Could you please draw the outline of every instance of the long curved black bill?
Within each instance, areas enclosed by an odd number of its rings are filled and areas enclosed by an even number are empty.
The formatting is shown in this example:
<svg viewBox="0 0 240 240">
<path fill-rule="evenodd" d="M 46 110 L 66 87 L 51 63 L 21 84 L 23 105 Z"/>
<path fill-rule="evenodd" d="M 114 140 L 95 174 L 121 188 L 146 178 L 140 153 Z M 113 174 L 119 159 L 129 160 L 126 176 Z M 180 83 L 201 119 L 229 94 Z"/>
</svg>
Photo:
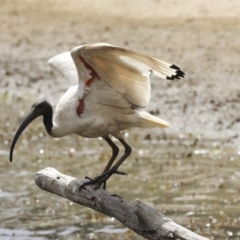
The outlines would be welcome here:
<svg viewBox="0 0 240 240">
<path fill-rule="evenodd" d="M 34 111 L 34 108 L 23 121 L 17 131 L 14 137 L 11 145 L 10 154 L 10 162 L 12 162 L 13 155 L 13 151 L 16 143 L 18 139 L 21 134 L 30 123 L 40 115 L 38 114 Z"/>
</svg>

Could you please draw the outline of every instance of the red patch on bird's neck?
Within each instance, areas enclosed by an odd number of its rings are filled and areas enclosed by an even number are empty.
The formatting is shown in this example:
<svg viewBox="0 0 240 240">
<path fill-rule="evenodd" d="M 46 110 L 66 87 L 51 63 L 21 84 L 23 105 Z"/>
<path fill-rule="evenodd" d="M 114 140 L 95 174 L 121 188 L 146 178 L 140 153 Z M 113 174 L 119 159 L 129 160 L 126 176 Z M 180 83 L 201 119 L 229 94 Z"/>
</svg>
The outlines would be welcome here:
<svg viewBox="0 0 240 240">
<path fill-rule="evenodd" d="M 84 106 L 84 99 L 80 99 L 82 100 L 79 100 L 79 104 L 76 110 L 78 116 L 81 116 L 82 112 L 83 114 Z"/>
</svg>

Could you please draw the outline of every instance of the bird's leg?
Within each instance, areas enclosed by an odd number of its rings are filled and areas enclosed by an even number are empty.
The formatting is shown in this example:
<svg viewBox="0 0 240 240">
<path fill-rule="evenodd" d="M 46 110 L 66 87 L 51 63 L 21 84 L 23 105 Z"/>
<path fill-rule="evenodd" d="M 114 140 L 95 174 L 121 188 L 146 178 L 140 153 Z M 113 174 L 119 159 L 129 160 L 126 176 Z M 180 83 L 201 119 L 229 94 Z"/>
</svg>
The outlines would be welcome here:
<svg viewBox="0 0 240 240">
<path fill-rule="evenodd" d="M 109 170 L 117 156 L 119 152 L 119 149 L 115 143 L 111 140 L 109 136 L 104 136 L 103 138 L 109 145 L 112 149 L 112 155 L 107 164 L 105 168 L 100 176 Z M 85 179 L 92 180 L 93 180 L 93 179 L 87 176 L 86 175 Z M 105 180 L 103 187 L 103 189 L 106 189 L 106 182 Z"/>
<path fill-rule="evenodd" d="M 126 175 L 128 175 L 124 172 L 120 171 L 118 171 L 118 169 L 120 166 L 126 159 L 131 153 L 132 151 L 131 147 L 129 146 L 123 138 L 119 138 L 121 139 L 118 139 L 122 144 L 125 148 L 125 152 L 124 154 L 111 169 L 106 172 L 104 172 L 100 177 L 99 175 L 99 180 L 97 184 L 98 184 L 97 189 L 103 183 L 107 181 L 113 174 Z"/>
<path fill-rule="evenodd" d="M 107 136 L 108 137 L 103 137 L 103 138 L 109 145 L 112 149 L 112 155 L 105 168 L 102 174 L 103 174 L 109 170 L 117 156 L 119 152 L 119 149 L 115 143 L 114 145 L 114 142 Z"/>
<path fill-rule="evenodd" d="M 105 168 L 103 172 L 102 171 L 102 175 L 110 169 L 119 152 L 119 149 L 110 138 L 108 135 L 107 137 L 103 137 L 103 138 L 109 145 L 112 149 L 112 155 Z M 106 189 L 106 181 L 104 181 L 103 185 L 103 189 Z"/>
<path fill-rule="evenodd" d="M 80 191 L 84 186 L 93 184 L 97 184 L 97 186 L 96 188 L 100 187 L 102 183 L 106 182 L 110 177 L 114 174 L 126 175 L 126 173 L 119 171 L 118 170 L 118 169 L 120 166 L 131 153 L 132 150 L 130 146 L 126 143 L 124 139 L 120 138 L 121 139 L 118 139 L 123 145 L 125 148 L 125 152 L 124 154 L 111 169 L 103 172 L 103 174 L 95 178 L 94 179 L 87 182 L 86 182 L 80 186 Z M 108 163 L 106 167 L 105 170 L 107 167 L 107 166 L 111 166 L 112 164 L 111 162 L 111 165 Z M 114 160 L 111 161 L 113 162 Z"/>
</svg>

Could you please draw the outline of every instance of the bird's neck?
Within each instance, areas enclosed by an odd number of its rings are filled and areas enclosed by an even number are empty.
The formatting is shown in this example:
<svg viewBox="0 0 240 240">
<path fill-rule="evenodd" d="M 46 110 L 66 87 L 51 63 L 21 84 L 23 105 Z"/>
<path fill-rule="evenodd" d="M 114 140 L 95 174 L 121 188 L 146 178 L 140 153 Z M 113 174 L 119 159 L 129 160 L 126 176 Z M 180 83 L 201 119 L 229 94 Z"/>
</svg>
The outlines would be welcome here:
<svg viewBox="0 0 240 240">
<path fill-rule="evenodd" d="M 52 119 L 53 115 L 53 111 L 52 106 L 47 113 L 43 115 L 43 122 L 47 132 L 48 132 L 48 133 L 50 136 L 52 131 L 53 125 Z"/>
</svg>

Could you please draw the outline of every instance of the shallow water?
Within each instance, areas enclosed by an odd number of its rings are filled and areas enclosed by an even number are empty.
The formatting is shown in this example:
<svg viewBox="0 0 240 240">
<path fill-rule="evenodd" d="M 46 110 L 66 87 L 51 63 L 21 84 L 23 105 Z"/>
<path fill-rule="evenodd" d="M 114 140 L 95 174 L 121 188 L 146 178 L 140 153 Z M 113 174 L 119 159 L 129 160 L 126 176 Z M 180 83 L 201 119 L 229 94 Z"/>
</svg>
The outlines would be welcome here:
<svg viewBox="0 0 240 240">
<path fill-rule="evenodd" d="M 240 219 L 239 215 L 240 203 L 239 191 L 240 187 L 240 152 L 231 147 L 221 148 L 220 142 L 197 138 L 191 135 L 168 136 L 164 131 L 160 136 L 149 130 L 141 131 L 134 129 L 124 133 L 125 138 L 133 148 L 133 153 L 120 169 L 127 172 L 128 176 L 114 176 L 108 181 L 107 189 L 112 192 L 132 201 L 138 198 L 158 209 L 178 223 L 202 235 L 217 239 L 239 239 Z M 6 103 L 1 110 L 5 109 L 8 113 L 6 119 L 2 123 L 2 141 L 0 147 L 1 160 L 0 165 L 1 184 L 0 189 L 0 207 L 1 211 L 0 226 L 0 235 L 1 239 L 91 239 L 142 239 L 113 219 L 105 216 L 39 189 L 35 184 L 34 179 L 35 173 L 43 168 L 51 166 L 66 174 L 76 177 L 83 178 L 86 174 L 90 177 L 98 175 L 103 169 L 112 152 L 102 139 L 86 139 L 75 136 L 64 137 L 58 140 L 50 138 L 46 133 L 40 119 L 33 123 L 22 135 L 15 148 L 13 163 L 9 163 L 8 158 L 10 142 L 16 128 L 16 119 L 8 117 L 15 111 Z"/>
</svg>

